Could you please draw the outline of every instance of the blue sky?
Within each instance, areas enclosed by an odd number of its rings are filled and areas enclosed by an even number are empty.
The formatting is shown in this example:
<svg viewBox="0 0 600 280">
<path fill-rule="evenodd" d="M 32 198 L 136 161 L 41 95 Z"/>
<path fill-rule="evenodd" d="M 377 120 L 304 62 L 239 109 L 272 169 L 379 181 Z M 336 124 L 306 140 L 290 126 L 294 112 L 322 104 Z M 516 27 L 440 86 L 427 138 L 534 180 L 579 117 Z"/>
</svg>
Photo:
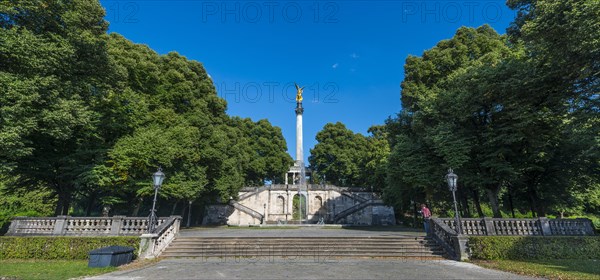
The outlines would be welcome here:
<svg viewBox="0 0 600 280">
<path fill-rule="evenodd" d="M 168 1 L 155 0 L 131 1 L 100 0 L 107 11 L 106 19 L 110 22 L 110 31 L 119 33 L 136 43 L 146 44 L 162 55 L 174 50 L 190 59 L 200 61 L 211 76 L 221 97 L 228 101 L 228 114 L 254 119 L 268 119 L 272 124 L 281 128 L 286 139 L 290 155 L 295 156 L 294 82 L 306 87 L 304 94 L 304 148 L 306 161 L 310 150 L 316 143 L 315 135 L 327 123 L 340 121 L 353 131 L 365 134 L 370 126 L 383 123 L 386 118 L 400 112 L 400 84 L 404 76 L 403 64 L 408 55 L 420 55 L 441 40 L 450 38 L 459 27 L 489 24 L 502 34 L 516 14 L 504 5 L 504 1 L 297 1 L 200 1 L 196 0 Z"/>
</svg>

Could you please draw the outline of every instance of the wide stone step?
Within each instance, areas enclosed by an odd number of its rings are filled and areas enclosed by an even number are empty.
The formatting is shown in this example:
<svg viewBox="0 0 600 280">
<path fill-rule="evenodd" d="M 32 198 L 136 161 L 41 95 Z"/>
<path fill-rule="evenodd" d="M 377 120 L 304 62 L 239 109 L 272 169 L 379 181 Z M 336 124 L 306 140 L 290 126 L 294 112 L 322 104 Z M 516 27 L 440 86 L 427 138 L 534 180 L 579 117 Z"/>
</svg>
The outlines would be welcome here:
<svg viewBox="0 0 600 280">
<path fill-rule="evenodd" d="M 412 258 L 435 259 L 444 259 L 444 253 L 431 253 L 411 252 L 389 253 L 368 253 L 364 252 L 330 253 L 325 252 L 317 254 L 314 253 L 310 254 L 288 254 L 273 252 L 269 252 L 249 254 L 232 254 L 234 253 L 226 254 L 225 253 L 219 254 L 208 254 L 186 253 L 171 253 L 165 252 L 160 256 L 168 258 L 266 258 L 273 257 L 290 258 L 290 259 L 303 257 L 314 258 L 338 258 L 342 257 L 361 258 Z"/>
<path fill-rule="evenodd" d="M 436 248 L 441 246 L 434 244 L 410 244 L 392 245 L 380 244 L 376 245 L 372 244 L 309 244 L 305 245 L 291 244 L 249 244 L 245 243 L 235 244 L 192 244 L 174 243 L 168 248 L 232 248 L 245 247 L 268 248 L 297 248 L 295 249 L 304 248 L 329 248 L 333 247 L 338 248 L 367 248 L 384 249 L 388 248 L 391 249 L 414 248 Z"/>
<path fill-rule="evenodd" d="M 242 237 L 238 236 L 234 237 L 220 236 L 181 236 L 176 239 L 179 240 L 191 240 L 195 239 L 206 240 L 225 240 L 236 239 L 247 240 L 251 239 L 260 240 L 317 240 L 321 239 L 326 240 L 431 240 L 433 239 L 421 236 L 406 236 L 408 237 L 400 236 L 371 236 L 347 237 L 325 236 L 302 236 L 280 237 Z"/>
<path fill-rule="evenodd" d="M 378 242 L 358 241 L 354 242 L 336 241 L 315 241 L 311 242 L 307 241 L 249 241 L 235 240 L 219 241 L 189 240 L 180 241 L 176 240 L 173 244 L 187 244 L 191 246 L 196 245 L 226 244 L 236 245 L 237 244 L 266 245 L 277 245 L 281 244 L 290 245 L 302 246 L 321 245 L 333 245 L 333 244 L 342 246 L 347 245 L 360 245 L 387 246 L 421 245 L 436 245 L 437 243 L 430 241 L 419 241 L 385 242 Z"/>
<path fill-rule="evenodd" d="M 277 250 L 296 251 L 300 252 L 305 251 L 325 251 L 333 250 L 368 251 L 391 252 L 400 251 L 411 250 L 430 251 L 441 250 L 442 248 L 438 246 L 427 247 L 423 246 L 389 247 L 382 247 L 360 246 L 353 247 L 349 246 L 323 246 L 305 247 L 283 246 L 171 246 L 168 250 L 170 251 L 183 250 L 212 251 L 228 251 L 245 250 L 243 251 L 252 250 Z"/>
<path fill-rule="evenodd" d="M 332 257 L 363 257 L 374 258 L 378 257 L 401 258 L 414 258 L 443 259 L 444 249 L 431 239 L 422 237 L 388 236 L 379 236 L 375 237 L 365 236 L 357 237 L 178 237 L 161 256 L 166 257 L 201 258 L 243 258 L 266 257 L 282 257 L 286 258 L 301 257 L 317 257 L 321 256 Z"/>
</svg>

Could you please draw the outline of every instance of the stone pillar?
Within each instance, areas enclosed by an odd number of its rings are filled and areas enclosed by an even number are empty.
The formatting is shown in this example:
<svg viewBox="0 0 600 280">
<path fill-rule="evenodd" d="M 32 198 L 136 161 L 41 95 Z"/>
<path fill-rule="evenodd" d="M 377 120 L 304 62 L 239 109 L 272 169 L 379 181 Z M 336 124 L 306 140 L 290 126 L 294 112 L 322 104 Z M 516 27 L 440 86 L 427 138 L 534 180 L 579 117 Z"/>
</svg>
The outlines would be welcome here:
<svg viewBox="0 0 600 280">
<path fill-rule="evenodd" d="M 548 236 L 552 235 L 551 229 L 549 223 L 548 218 L 544 217 L 539 217 L 538 219 L 540 227 L 541 234 L 544 236 Z"/>
<path fill-rule="evenodd" d="M 456 260 L 459 261 L 465 261 L 469 260 L 469 257 L 467 244 L 468 240 L 468 236 L 462 235 L 457 235 L 450 238 L 454 239 L 454 243 L 455 247 L 454 250 L 456 254 Z"/>
<path fill-rule="evenodd" d="M 17 235 L 18 230 L 20 227 L 21 219 L 19 219 L 23 217 L 15 217 L 10 221 L 10 225 L 8 230 L 6 234 L 8 236 L 13 235 Z"/>
<path fill-rule="evenodd" d="M 110 234 L 113 236 L 118 236 L 121 228 L 122 227 L 123 219 L 126 217 L 124 216 L 113 216 L 112 218 L 111 229 Z"/>
<path fill-rule="evenodd" d="M 150 233 L 152 234 L 142 234 L 140 237 L 140 245 L 138 253 L 138 257 L 141 259 L 150 259 L 155 258 L 154 252 L 155 250 L 155 239 L 159 237 L 158 236 L 157 234 Z"/>
<path fill-rule="evenodd" d="M 495 235 L 497 234 L 495 230 L 494 224 L 492 219 L 484 216 L 483 221 L 486 231 L 486 235 Z"/>
<path fill-rule="evenodd" d="M 57 216 L 54 227 L 53 234 L 55 236 L 64 235 L 64 229 L 66 228 L 67 224 L 67 219 L 70 217 L 68 216 Z"/>
</svg>

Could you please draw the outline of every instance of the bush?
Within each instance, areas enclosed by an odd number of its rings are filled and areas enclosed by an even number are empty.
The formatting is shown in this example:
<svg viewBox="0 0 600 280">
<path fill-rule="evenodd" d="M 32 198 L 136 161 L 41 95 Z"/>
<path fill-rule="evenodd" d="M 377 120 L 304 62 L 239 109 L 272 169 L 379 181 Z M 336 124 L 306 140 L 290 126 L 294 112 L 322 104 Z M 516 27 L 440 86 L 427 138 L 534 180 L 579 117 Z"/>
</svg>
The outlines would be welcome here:
<svg viewBox="0 0 600 280">
<path fill-rule="evenodd" d="M 102 247 L 114 245 L 135 247 L 134 254 L 137 254 L 140 241 L 139 237 L 14 237 L 0 237 L 0 259 L 49 259 L 72 260 L 84 260 L 88 258 L 89 251 Z"/>
<path fill-rule="evenodd" d="M 471 236 L 468 241 L 468 245 L 471 251 L 471 258 L 482 260 L 521 260 L 544 259 L 600 259 L 600 236 L 555 236 L 551 237 L 531 236 Z"/>
</svg>

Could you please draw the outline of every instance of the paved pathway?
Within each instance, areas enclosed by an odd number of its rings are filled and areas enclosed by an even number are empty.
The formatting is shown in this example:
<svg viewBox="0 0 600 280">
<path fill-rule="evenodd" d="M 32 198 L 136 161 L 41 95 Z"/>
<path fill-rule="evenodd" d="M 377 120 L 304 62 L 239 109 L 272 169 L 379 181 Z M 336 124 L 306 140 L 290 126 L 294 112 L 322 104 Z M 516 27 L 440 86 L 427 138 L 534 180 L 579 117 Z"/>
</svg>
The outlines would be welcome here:
<svg viewBox="0 0 600 280">
<path fill-rule="evenodd" d="M 440 261 L 399 260 L 353 259 L 326 260 L 300 259 L 287 260 L 283 259 L 226 259 L 222 260 L 184 259 L 166 259 L 146 268 L 127 271 L 119 271 L 95 277 L 88 279 L 108 279 L 113 280 L 120 279 L 362 279 L 502 279 L 534 279 L 503 272 L 487 269 L 468 263 L 464 263 L 446 260 Z"/>
<path fill-rule="evenodd" d="M 212 258 L 208 259 L 198 258 L 166 259 L 145 268 L 114 272 L 88 279 L 275 279 L 433 279 L 533 279 L 503 272 L 487 269 L 468 263 L 464 263 L 447 260 L 382 259 L 360 258 L 353 259 L 317 258 L 297 258 L 263 257 L 261 258 Z M 182 230 L 179 236 L 228 237 L 300 237 L 325 236 L 330 237 L 373 236 L 423 236 L 422 232 L 393 227 L 383 228 L 325 229 L 318 227 L 303 227 L 290 229 L 205 228 Z"/>
</svg>

